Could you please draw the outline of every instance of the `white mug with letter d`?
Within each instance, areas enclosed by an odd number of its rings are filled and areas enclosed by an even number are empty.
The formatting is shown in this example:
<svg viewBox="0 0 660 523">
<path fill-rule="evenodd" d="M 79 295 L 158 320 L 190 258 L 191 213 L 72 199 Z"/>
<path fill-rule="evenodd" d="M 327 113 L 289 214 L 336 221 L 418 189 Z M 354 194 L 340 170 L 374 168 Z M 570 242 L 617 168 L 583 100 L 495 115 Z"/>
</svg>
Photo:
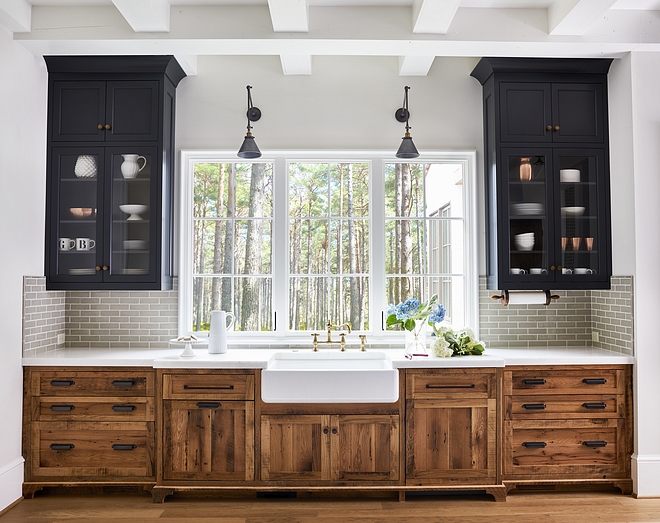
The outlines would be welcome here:
<svg viewBox="0 0 660 523">
<path fill-rule="evenodd" d="M 525 269 L 519 268 L 510 268 L 510 274 L 526 274 L 527 271 Z"/>
<path fill-rule="evenodd" d="M 88 238 L 77 238 L 76 241 L 76 250 L 81 251 L 88 251 L 94 248 L 95 246 L 95 240 Z"/>
<path fill-rule="evenodd" d="M 543 268 L 530 268 L 530 274 L 547 274 L 547 270 Z"/>
<path fill-rule="evenodd" d="M 574 274 L 594 274 L 592 273 L 596 272 L 589 268 L 575 268 L 574 270 Z"/>
<path fill-rule="evenodd" d="M 59 239 L 59 247 L 61 251 L 66 251 L 70 250 L 75 247 L 76 243 L 76 240 L 74 239 L 63 237 Z"/>
</svg>

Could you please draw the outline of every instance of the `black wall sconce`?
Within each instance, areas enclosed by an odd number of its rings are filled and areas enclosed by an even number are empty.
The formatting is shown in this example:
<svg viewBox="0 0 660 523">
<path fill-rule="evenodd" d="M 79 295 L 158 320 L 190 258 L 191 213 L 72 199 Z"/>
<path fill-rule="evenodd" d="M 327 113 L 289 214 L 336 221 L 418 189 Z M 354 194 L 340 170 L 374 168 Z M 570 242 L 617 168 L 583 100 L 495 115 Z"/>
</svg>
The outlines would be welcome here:
<svg viewBox="0 0 660 523">
<path fill-rule="evenodd" d="M 258 158 L 262 155 L 251 132 L 251 122 L 258 121 L 261 117 L 261 110 L 253 106 L 251 95 L 251 85 L 246 86 L 248 99 L 247 120 L 247 132 L 242 145 L 237 154 L 238 157 L 248 159 Z"/>
<path fill-rule="evenodd" d="M 405 122 L 405 133 L 400 146 L 395 155 L 398 158 L 418 158 L 419 153 L 412 140 L 409 130 L 410 130 L 409 121 L 410 114 L 408 108 L 408 92 L 410 88 L 409 86 L 405 86 L 405 90 L 403 107 L 398 109 L 395 113 L 395 118 L 401 123 Z"/>
</svg>

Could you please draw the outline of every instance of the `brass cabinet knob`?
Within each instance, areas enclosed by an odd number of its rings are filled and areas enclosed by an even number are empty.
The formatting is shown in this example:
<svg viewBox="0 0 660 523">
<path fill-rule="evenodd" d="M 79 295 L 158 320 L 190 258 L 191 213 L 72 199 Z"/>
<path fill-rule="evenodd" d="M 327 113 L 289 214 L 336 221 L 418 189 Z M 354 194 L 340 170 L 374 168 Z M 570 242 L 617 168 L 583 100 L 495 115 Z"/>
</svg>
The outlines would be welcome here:
<svg viewBox="0 0 660 523">
<path fill-rule="evenodd" d="M 557 270 L 560 271 L 562 270 L 562 266 L 560 264 L 558 267 L 557 265 Z"/>
<path fill-rule="evenodd" d="M 553 264 L 550 268 L 551 271 L 554 271 L 555 270 L 555 266 Z"/>
<path fill-rule="evenodd" d="M 95 266 L 96 271 L 100 271 L 101 269 L 101 267 L 97 265 L 96 268 Z"/>
<path fill-rule="evenodd" d="M 100 131 L 101 130 L 104 128 L 103 124 L 98 124 L 97 127 Z"/>
<path fill-rule="evenodd" d="M 546 128 L 547 131 L 552 131 L 553 127 L 550 125 L 549 124 Z"/>
<path fill-rule="evenodd" d="M 554 131 L 559 131 L 560 129 L 560 125 L 559 127 L 558 125 L 554 127 Z"/>
<path fill-rule="evenodd" d="M 103 271 L 108 271 L 109 269 L 109 267 L 104 265 L 103 268 L 102 266 Z"/>
<path fill-rule="evenodd" d="M 111 128 L 110 124 L 105 124 L 105 128 L 106 130 L 110 130 Z M 556 130 L 560 129 L 557 126 Z"/>
</svg>

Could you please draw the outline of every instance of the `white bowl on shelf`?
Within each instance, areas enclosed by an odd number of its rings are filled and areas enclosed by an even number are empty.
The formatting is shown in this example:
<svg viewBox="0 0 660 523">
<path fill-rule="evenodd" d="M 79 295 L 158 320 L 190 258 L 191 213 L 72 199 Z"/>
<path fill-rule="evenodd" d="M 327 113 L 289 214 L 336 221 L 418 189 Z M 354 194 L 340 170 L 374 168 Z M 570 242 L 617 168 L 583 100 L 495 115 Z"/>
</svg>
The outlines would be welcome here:
<svg viewBox="0 0 660 523">
<path fill-rule="evenodd" d="M 544 208 L 543 203 L 531 202 L 521 202 L 512 204 L 512 210 L 514 214 L 521 215 L 539 215 L 543 214 Z"/>
<path fill-rule="evenodd" d="M 523 251 L 531 251 L 533 248 L 535 243 L 534 232 L 528 233 L 522 233 L 514 236 L 514 243 L 518 250 Z"/>
<path fill-rule="evenodd" d="M 580 182 L 580 171 L 577 169 L 561 169 L 560 172 L 560 182 L 565 183 L 576 183 Z"/>
<path fill-rule="evenodd" d="M 134 204 L 125 204 L 118 207 L 123 212 L 130 215 L 126 220 L 142 220 L 142 216 L 138 216 L 143 213 L 148 209 L 148 205 Z"/>
<path fill-rule="evenodd" d="M 123 240 L 123 246 L 125 250 L 143 250 L 147 248 L 147 240 Z"/>
<path fill-rule="evenodd" d="M 576 206 L 574 207 L 562 207 L 561 210 L 561 214 L 567 216 L 580 216 L 584 213 L 585 209 L 585 207 Z"/>
</svg>

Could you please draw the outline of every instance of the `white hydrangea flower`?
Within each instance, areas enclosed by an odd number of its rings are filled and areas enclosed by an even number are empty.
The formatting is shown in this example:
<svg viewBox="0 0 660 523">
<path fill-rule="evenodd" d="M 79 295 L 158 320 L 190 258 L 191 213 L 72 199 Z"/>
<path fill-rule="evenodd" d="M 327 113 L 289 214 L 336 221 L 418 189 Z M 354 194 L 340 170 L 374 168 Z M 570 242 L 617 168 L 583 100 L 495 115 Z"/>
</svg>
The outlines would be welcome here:
<svg viewBox="0 0 660 523">
<path fill-rule="evenodd" d="M 447 358 L 453 356 L 453 352 L 448 343 L 442 336 L 438 336 L 432 345 L 433 355 L 437 357 L 443 358 Z"/>
</svg>

